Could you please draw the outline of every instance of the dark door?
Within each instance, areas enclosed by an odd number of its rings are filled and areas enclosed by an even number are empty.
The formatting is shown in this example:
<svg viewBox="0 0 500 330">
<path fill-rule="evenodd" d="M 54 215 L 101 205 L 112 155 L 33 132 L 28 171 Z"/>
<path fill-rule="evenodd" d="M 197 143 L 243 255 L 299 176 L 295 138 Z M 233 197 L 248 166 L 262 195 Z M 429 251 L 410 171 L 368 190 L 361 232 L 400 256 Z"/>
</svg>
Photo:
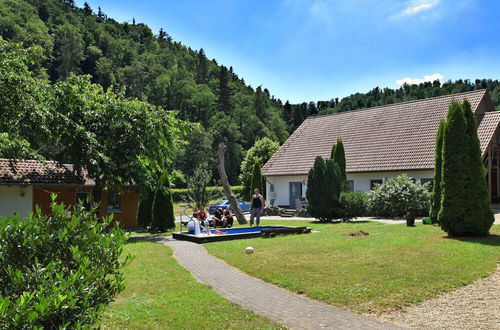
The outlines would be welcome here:
<svg viewBox="0 0 500 330">
<path fill-rule="evenodd" d="M 291 182 L 289 183 L 290 189 L 290 203 L 289 203 L 291 208 L 296 208 L 296 198 L 301 198 L 302 196 L 302 183 L 300 182 Z"/>
</svg>

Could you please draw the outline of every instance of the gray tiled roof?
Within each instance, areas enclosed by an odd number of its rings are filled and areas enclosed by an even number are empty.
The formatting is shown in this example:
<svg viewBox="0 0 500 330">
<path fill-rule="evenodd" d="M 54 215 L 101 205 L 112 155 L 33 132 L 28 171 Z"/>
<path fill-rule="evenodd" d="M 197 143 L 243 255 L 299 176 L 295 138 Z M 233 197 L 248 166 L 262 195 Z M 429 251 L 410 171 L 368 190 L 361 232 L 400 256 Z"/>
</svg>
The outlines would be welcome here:
<svg viewBox="0 0 500 330">
<path fill-rule="evenodd" d="M 18 160 L 14 162 L 8 159 L 0 158 L 0 184 L 4 185 L 13 184 L 49 184 L 72 185 L 94 185 L 94 181 L 84 175 L 83 179 L 76 176 L 73 171 L 73 165 L 69 164 L 61 164 L 57 162 L 51 161 L 25 160 Z"/>
<path fill-rule="evenodd" d="M 467 98 L 480 121 L 478 130 L 483 153 L 500 119 L 498 113 L 482 115 L 482 112 L 494 110 L 486 89 L 470 92 L 407 102 L 308 118 L 302 124 L 264 166 L 262 172 L 264 176 L 306 174 L 312 166 L 316 156 L 330 157 L 331 147 L 339 137 L 343 139 L 346 155 L 346 172 L 394 171 L 392 170 L 431 169 L 434 167 L 435 138 L 440 120 L 445 118 L 452 100 L 462 101 Z"/>
</svg>

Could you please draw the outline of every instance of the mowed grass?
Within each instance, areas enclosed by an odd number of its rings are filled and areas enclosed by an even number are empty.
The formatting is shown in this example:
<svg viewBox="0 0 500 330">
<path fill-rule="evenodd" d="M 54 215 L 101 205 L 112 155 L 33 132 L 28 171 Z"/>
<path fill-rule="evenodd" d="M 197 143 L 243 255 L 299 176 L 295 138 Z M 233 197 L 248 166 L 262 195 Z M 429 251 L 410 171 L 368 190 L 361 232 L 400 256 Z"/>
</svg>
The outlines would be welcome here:
<svg viewBox="0 0 500 330">
<path fill-rule="evenodd" d="M 491 274 L 500 260 L 500 226 L 493 226 L 490 237 L 461 240 L 446 238 L 446 234 L 437 227 L 419 224 L 413 228 L 409 228 L 404 225 L 388 225 L 374 222 L 326 224 L 313 223 L 265 221 L 263 225 L 270 224 L 307 225 L 320 232 L 302 235 L 278 236 L 274 238 L 261 238 L 204 244 L 210 253 L 249 274 L 297 293 L 304 294 L 314 299 L 362 313 L 371 312 L 380 312 L 400 306 L 413 304 L 433 297 L 439 294 L 470 283 L 477 279 Z M 353 237 L 344 235 L 359 230 L 367 231 L 369 236 Z M 254 247 L 255 253 L 247 256 L 243 250 L 248 246 Z"/>
<path fill-rule="evenodd" d="M 161 244 L 148 242 L 133 242 L 126 244 L 124 252 L 135 257 L 131 263 L 125 267 L 126 289 L 108 306 L 100 326 L 106 329 L 200 329 L 204 328 L 217 329 L 279 329 L 280 325 L 229 302 L 207 287 L 199 283 L 183 268 L 173 259 L 171 249 Z"/>
</svg>

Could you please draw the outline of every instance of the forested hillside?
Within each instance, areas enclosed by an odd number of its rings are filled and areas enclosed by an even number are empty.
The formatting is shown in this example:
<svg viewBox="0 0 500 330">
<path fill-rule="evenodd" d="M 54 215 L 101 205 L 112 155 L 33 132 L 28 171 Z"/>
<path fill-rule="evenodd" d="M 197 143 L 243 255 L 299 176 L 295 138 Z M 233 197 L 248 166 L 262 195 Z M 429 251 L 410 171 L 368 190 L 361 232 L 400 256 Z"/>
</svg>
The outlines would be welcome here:
<svg viewBox="0 0 500 330">
<path fill-rule="evenodd" d="M 267 137 L 282 144 L 289 135 L 281 113 L 281 103 L 270 96 L 269 91 L 260 87 L 252 88 L 236 75 L 232 68 L 218 65 L 216 61 L 207 59 L 203 49 L 196 51 L 174 41 L 164 29 L 153 33 L 147 25 L 133 21 L 129 23 L 119 23 L 108 17 L 100 8 L 94 9 L 85 4 L 84 8 L 77 8 L 72 0 L 0 0 L 0 34 L 5 40 L 22 42 L 25 47 L 38 45 L 45 49 L 31 65 L 31 70 L 41 77 L 47 77 L 53 84 L 66 79 L 72 74 L 90 75 L 92 83 L 100 84 L 105 90 L 110 89 L 127 97 L 139 99 L 168 110 L 176 110 L 178 119 L 202 124 L 198 127 L 192 127 L 193 131 L 185 136 L 186 143 L 175 159 L 174 167 L 178 172 L 190 176 L 199 160 L 209 161 L 215 158 L 215 146 L 222 141 L 227 144 L 227 170 L 231 183 L 237 183 L 240 165 L 245 153 L 259 138 Z"/>
<path fill-rule="evenodd" d="M 497 80 L 485 79 L 477 79 L 473 82 L 466 80 L 448 81 L 441 84 L 439 80 L 432 82 L 427 82 L 416 85 L 404 85 L 397 89 L 375 87 L 367 93 L 356 93 L 341 99 L 337 98 L 333 98 L 328 101 L 323 101 L 295 104 L 285 103 L 283 112 L 286 122 L 292 127 L 297 127 L 303 120 L 309 116 L 320 114 L 319 115 L 365 108 L 401 102 L 432 97 L 464 92 L 480 89 L 487 89 L 497 109 L 500 110 L 500 82 Z"/>
<path fill-rule="evenodd" d="M 485 88 L 489 90 L 496 107 L 500 109 L 500 84 L 498 80 L 486 80 L 424 83 L 419 85 L 405 85 L 398 89 L 376 87 L 367 93 L 357 93 L 341 99 L 293 104 L 274 98 L 266 88 L 249 86 L 232 69 L 207 58 L 203 50 L 194 50 L 174 40 L 166 30 L 152 31 L 146 24 L 137 22 L 133 18 L 128 22 L 120 23 L 107 16 L 104 9 L 91 7 L 85 3 L 83 8 L 76 7 L 73 0 L 0 0 L 0 37 L 10 42 L 19 42 L 25 50 L 31 47 L 23 62 L 37 87 L 25 93 L 40 99 L 31 101 L 40 102 L 32 114 L 41 115 L 43 109 L 56 117 L 60 112 L 81 111 L 74 99 L 65 99 L 74 88 L 78 88 L 86 93 L 97 94 L 100 102 L 108 95 L 122 102 L 137 100 L 133 107 L 153 109 L 149 104 L 159 107 L 156 113 L 175 113 L 176 125 L 180 127 L 176 145 L 165 145 L 161 148 L 170 148 L 171 161 L 166 162 L 175 182 L 182 183 L 185 177 L 191 176 L 198 165 L 206 163 L 213 168 L 216 147 L 220 141 L 227 144 L 226 167 L 231 184 L 240 183 L 240 167 L 247 151 L 260 139 L 266 137 L 281 144 L 309 116 L 338 112 Z M 68 162 L 76 162 L 57 142 L 40 143 L 51 139 L 36 134 L 46 134 L 36 127 L 17 131 L 5 121 L 1 123 L 0 138 L 5 148 L 22 149 L 29 155 Z M 3 49 L 11 52 L 4 54 L 13 64 L 21 51 L 12 45 L 2 44 Z M 102 86 L 102 90 L 89 87 L 90 83 Z M 1 107 L 5 108 L 14 100 L 10 98 Z M 14 88 L 16 84 L 9 80 L 7 86 Z M 94 130 L 82 124 L 81 130 Z M 65 104 L 60 102 L 68 102 L 69 109 L 64 110 Z M 24 105 L 17 101 L 20 112 Z M 45 89 L 52 91 L 42 97 Z M 45 124 L 52 122 L 44 116 Z M 54 132 L 63 128 L 53 127 Z M 173 122 L 170 116 L 166 122 Z"/>
</svg>

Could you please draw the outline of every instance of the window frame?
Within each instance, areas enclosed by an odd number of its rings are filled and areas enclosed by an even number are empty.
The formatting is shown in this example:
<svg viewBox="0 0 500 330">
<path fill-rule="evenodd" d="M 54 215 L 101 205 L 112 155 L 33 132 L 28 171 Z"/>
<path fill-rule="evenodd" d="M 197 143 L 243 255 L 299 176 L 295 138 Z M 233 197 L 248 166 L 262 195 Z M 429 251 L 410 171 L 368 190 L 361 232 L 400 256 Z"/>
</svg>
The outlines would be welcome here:
<svg viewBox="0 0 500 330">
<path fill-rule="evenodd" d="M 355 184 L 354 180 L 348 180 L 346 181 L 347 189 L 350 192 L 354 192 L 355 190 Z M 350 183 L 352 183 L 352 188 L 351 190 Z"/>
</svg>

